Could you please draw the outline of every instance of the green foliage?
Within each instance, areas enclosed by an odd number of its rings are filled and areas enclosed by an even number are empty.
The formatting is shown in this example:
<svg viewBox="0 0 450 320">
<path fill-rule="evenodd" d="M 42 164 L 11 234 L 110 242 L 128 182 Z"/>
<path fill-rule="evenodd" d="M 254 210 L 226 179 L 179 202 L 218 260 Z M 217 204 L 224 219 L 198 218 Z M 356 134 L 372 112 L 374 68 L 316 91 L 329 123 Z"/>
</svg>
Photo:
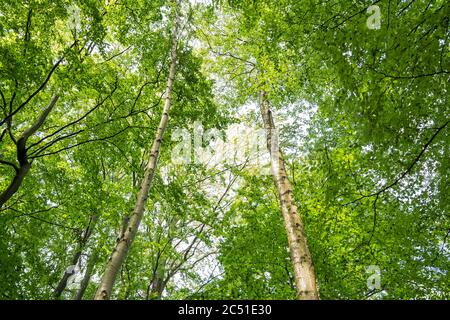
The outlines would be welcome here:
<svg viewBox="0 0 450 320">
<path fill-rule="evenodd" d="M 322 299 L 449 299 L 449 294 L 450 131 L 449 94 L 449 4 L 445 1 L 375 1 L 382 15 L 379 30 L 367 27 L 369 1 L 255 0 L 214 1 L 214 5 L 182 3 L 183 24 L 178 50 L 179 60 L 168 129 L 163 140 L 159 163 L 141 227 L 114 287 L 114 299 L 295 299 L 295 293 L 287 240 L 277 194 L 270 176 L 259 176 L 245 166 L 174 165 L 170 160 L 175 143 L 170 138 L 175 128 L 191 128 L 194 121 L 201 121 L 204 127 L 224 130 L 233 123 L 261 126 L 258 114 L 241 112 L 256 104 L 259 90 L 266 90 L 281 133 L 281 145 L 314 262 Z M 32 166 L 15 194 L 0 208 L 0 299 L 52 299 L 56 286 L 82 243 L 77 275 L 80 281 L 93 254 L 97 257 L 84 298 L 91 299 L 125 218 L 132 210 L 163 106 L 162 99 L 168 74 L 171 23 L 167 17 L 169 1 L 0 1 L 0 193 L 9 187 L 21 165 L 18 139 L 38 120 L 54 94 L 60 98 L 39 128 L 26 140 L 26 155 Z M 367 268 L 373 264 L 381 269 L 381 288 L 369 290 Z M 82 240 L 94 214 L 99 217 L 90 239 Z M 76 290 L 69 285 L 61 298 L 71 299 Z M 164 282 L 163 292 L 151 291 L 158 279 Z"/>
</svg>

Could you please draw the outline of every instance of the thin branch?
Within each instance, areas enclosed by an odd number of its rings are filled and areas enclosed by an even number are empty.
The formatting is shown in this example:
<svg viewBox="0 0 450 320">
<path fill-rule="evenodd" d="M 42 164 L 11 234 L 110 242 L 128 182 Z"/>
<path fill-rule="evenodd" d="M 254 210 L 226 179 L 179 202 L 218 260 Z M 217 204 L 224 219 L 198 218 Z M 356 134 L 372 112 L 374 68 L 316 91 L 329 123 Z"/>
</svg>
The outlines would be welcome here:
<svg viewBox="0 0 450 320">
<path fill-rule="evenodd" d="M 356 16 L 365 12 L 366 12 L 368 7 L 364 7 L 363 9 L 349 16 L 339 23 L 332 27 L 332 29 L 335 29 L 342 25 L 349 20 Z M 378 1 L 374 1 L 371 5 L 374 5 L 380 2 L 382 0 L 376 0 Z"/>
<path fill-rule="evenodd" d="M 441 70 L 433 73 L 420 74 L 418 75 L 406 76 L 398 76 L 390 75 L 380 71 L 375 71 L 378 73 L 382 74 L 384 77 L 384 79 L 388 78 L 396 80 L 397 79 L 417 79 L 426 77 L 430 77 L 442 74 L 450 74 L 450 72 L 449 71 Z"/>
<path fill-rule="evenodd" d="M 133 46 L 131 45 L 129 46 L 123 50 L 113 55 L 105 60 L 99 63 L 103 63 L 108 62 L 121 55 L 127 51 Z"/>
<path fill-rule="evenodd" d="M 19 170 L 19 169 L 15 164 L 8 161 L 2 160 L 0 158 L 0 163 L 3 164 L 13 167 L 16 172 L 20 171 Z"/>
<path fill-rule="evenodd" d="M 35 143 L 34 143 L 27 148 L 28 149 L 32 148 L 32 147 L 37 145 L 49 138 L 57 134 L 68 127 L 76 124 L 84 119 L 90 114 L 104 104 L 104 103 L 108 98 L 112 96 L 117 89 L 117 82 L 116 82 L 113 90 L 102 100 L 93 107 L 82 116 L 76 120 L 73 121 L 65 125 L 59 129 L 52 133 L 44 137 Z"/>
<path fill-rule="evenodd" d="M 57 205 L 56 207 L 52 207 L 30 213 L 26 213 L 13 208 L 10 208 L 10 210 L 20 213 L 21 214 L 13 217 L 14 218 L 25 217 L 29 217 L 36 220 L 55 226 L 70 230 L 77 232 L 79 232 L 79 229 L 74 227 L 67 226 L 59 223 L 52 222 L 42 218 L 35 216 L 35 214 L 45 212 L 47 212 L 53 209 L 57 208 Z"/>
<path fill-rule="evenodd" d="M 416 0 L 411 0 L 403 9 L 398 12 L 397 17 L 399 16 L 413 4 Z"/>
<path fill-rule="evenodd" d="M 26 140 L 32 135 L 41 127 L 48 115 L 51 111 L 55 105 L 59 98 L 59 96 L 54 94 L 49 103 L 35 123 L 32 124 L 29 128 L 24 131 L 19 140 L 22 139 Z"/>
<path fill-rule="evenodd" d="M 425 144 L 418 155 L 415 158 L 404 172 L 401 173 L 395 180 L 388 184 L 387 184 L 377 191 L 367 195 L 364 195 L 352 201 L 345 204 L 346 205 L 352 204 L 356 202 L 365 198 L 369 198 L 380 195 L 397 184 L 410 173 L 416 164 L 418 163 L 422 156 L 436 137 L 448 124 L 450 121 L 449 119 L 447 122 L 437 129 L 427 142 Z"/>
<path fill-rule="evenodd" d="M 100 138 L 86 140 L 67 147 L 65 147 L 55 151 L 43 154 L 39 154 L 32 156 L 29 157 L 29 159 L 33 159 L 51 155 L 56 154 L 62 151 L 68 150 L 82 145 L 87 143 L 99 141 L 103 141 L 114 137 L 131 128 L 137 128 L 134 126 L 127 126 L 127 127 L 117 132 L 112 135 Z"/>
<path fill-rule="evenodd" d="M 53 65 L 51 69 L 43 83 L 22 103 L 18 106 L 18 108 L 13 111 L 1 121 L 0 122 L 0 126 L 1 126 L 10 119 L 17 113 L 35 97 L 46 85 L 54 72 L 58 67 L 64 59 L 64 55 Z M 12 98 L 10 103 L 12 104 L 12 102 L 13 98 Z"/>
</svg>

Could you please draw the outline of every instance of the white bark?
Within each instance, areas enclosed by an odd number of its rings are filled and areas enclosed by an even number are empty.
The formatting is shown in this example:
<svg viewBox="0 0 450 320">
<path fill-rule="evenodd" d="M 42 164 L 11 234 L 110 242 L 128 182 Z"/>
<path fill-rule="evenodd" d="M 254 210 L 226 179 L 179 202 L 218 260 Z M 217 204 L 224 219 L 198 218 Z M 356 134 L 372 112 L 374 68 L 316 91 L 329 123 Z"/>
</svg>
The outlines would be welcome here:
<svg viewBox="0 0 450 320">
<path fill-rule="evenodd" d="M 312 258 L 308 247 L 307 240 L 303 225 L 292 195 L 293 189 L 288 177 L 283 156 L 277 141 L 276 129 L 266 92 L 262 91 L 260 94 L 260 111 L 263 119 L 267 140 L 267 146 L 269 150 L 271 159 L 271 169 L 274 182 L 276 186 L 280 201 L 282 215 L 284 220 L 288 241 L 298 299 L 305 300 L 318 300 L 319 296 Z"/>
<path fill-rule="evenodd" d="M 177 52 L 178 40 L 177 36 L 179 23 L 177 14 L 175 14 L 175 19 L 172 31 L 172 38 L 171 59 L 167 86 L 165 91 L 164 106 L 161 118 L 151 150 L 148 163 L 145 169 L 144 176 L 140 188 L 134 209 L 132 213 L 124 233 L 121 234 L 113 251 L 111 256 L 108 261 L 100 284 L 94 298 L 96 300 L 106 300 L 110 298 L 112 289 L 117 275 L 127 255 L 135 236 L 142 218 L 156 168 L 162 140 L 164 133 L 166 129 L 169 117 L 169 113 L 172 103 L 172 94 L 177 62 Z"/>
</svg>

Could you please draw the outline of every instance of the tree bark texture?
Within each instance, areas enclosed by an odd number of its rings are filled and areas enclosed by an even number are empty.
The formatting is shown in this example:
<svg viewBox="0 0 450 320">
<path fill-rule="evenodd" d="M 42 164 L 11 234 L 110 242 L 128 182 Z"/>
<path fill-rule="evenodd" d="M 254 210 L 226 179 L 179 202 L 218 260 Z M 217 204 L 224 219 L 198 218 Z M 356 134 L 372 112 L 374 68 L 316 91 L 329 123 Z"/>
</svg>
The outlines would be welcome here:
<svg viewBox="0 0 450 320">
<path fill-rule="evenodd" d="M 172 93 L 177 63 L 178 29 L 178 14 L 174 13 L 174 25 L 172 31 L 172 42 L 169 74 L 166 87 L 164 101 L 164 106 L 159 126 L 158 126 L 149 157 L 149 160 L 144 172 L 144 176 L 141 183 L 134 209 L 130 217 L 124 232 L 121 233 L 106 266 L 101 282 L 94 298 L 96 300 L 106 300 L 110 299 L 113 286 L 117 275 L 127 255 L 131 245 L 134 239 L 143 216 L 146 203 L 149 196 L 149 192 L 153 179 L 157 165 L 162 139 L 168 123 L 169 113 L 172 103 Z"/>
<path fill-rule="evenodd" d="M 305 300 L 319 300 L 319 295 L 313 263 L 312 257 L 310 253 L 304 228 L 292 195 L 293 189 L 288 177 L 283 156 L 278 143 L 276 128 L 270 108 L 266 91 L 260 91 L 260 109 L 266 133 L 267 143 L 267 147 L 270 153 L 272 175 L 279 197 L 282 214 L 287 234 L 290 253 L 298 299 Z"/>
</svg>

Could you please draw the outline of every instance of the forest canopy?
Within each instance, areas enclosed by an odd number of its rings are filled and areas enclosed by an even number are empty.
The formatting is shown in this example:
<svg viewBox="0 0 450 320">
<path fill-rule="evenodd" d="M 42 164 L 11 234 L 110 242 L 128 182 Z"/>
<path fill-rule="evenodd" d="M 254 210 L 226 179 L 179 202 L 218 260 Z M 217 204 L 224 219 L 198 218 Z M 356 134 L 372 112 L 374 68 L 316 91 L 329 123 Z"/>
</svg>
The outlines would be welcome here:
<svg viewBox="0 0 450 320">
<path fill-rule="evenodd" d="M 450 108 L 448 88 L 450 77 L 450 2 L 442 0 L 151 0 L 2 0 L 0 10 L 0 300 L 60 299 L 64 300 L 261 299 L 450 299 Z"/>
</svg>

